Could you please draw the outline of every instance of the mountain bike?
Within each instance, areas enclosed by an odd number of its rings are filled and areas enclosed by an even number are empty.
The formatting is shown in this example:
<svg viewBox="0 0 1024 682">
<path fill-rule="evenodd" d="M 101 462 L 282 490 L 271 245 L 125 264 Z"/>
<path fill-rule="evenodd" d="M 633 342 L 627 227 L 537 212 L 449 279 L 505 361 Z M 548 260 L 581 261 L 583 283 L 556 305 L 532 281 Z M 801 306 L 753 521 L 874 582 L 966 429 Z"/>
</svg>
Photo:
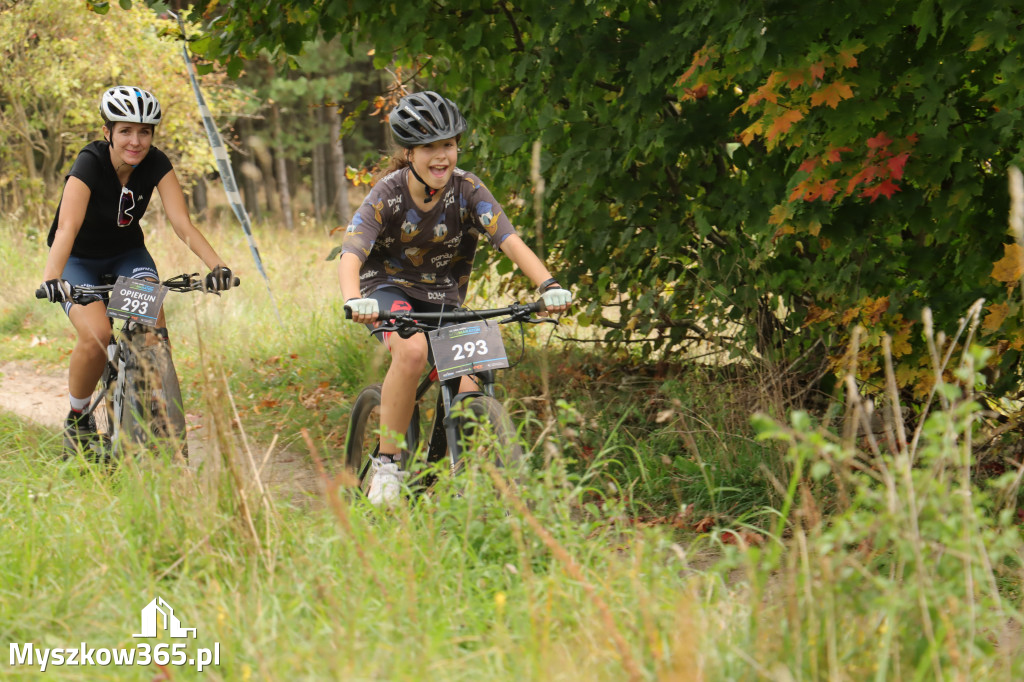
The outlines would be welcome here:
<svg viewBox="0 0 1024 682">
<path fill-rule="evenodd" d="M 179 381 L 173 363 L 166 328 L 155 328 L 159 313 L 167 292 L 205 291 L 202 277 L 197 273 L 178 275 L 161 282 L 108 275 L 101 278 L 101 284 L 72 286 L 70 298 L 74 303 L 84 305 L 98 301 L 105 301 L 111 325 L 111 335 L 107 345 L 107 360 L 96 395 L 82 414 L 95 417 L 98 437 L 83 446 L 89 458 L 102 460 L 120 457 L 129 443 L 145 446 L 165 445 L 187 459 L 186 425 Z M 36 298 L 46 298 L 46 291 L 41 287 L 35 292 Z M 115 320 L 121 320 L 120 328 L 115 328 Z M 240 283 L 237 276 L 233 281 L 234 287 Z"/>
<path fill-rule="evenodd" d="M 541 301 L 487 310 L 458 310 L 436 313 L 424 313 L 400 311 L 381 313 L 372 334 L 395 332 L 405 339 L 417 333 L 428 333 L 430 359 L 428 371 L 416 390 L 414 412 L 405 436 L 410 461 L 405 465 L 413 491 L 424 491 L 433 484 L 433 465 L 447 458 L 450 472 L 457 475 L 464 465 L 465 446 L 482 426 L 494 436 L 485 455 L 496 465 L 515 475 L 525 457 L 516 429 L 503 405 L 495 398 L 496 370 L 510 367 L 498 325 L 513 323 L 527 324 L 558 323 L 554 319 L 534 316 L 545 309 Z M 376 458 L 379 447 L 381 387 L 379 383 L 363 388 L 353 404 L 346 443 L 346 465 L 358 478 L 360 491 L 367 494 L 371 480 L 371 458 Z M 427 393 L 435 386 L 439 388 L 427 430 L 429 434 L 425 447 L 425 457 L 417 457 L 421 431 L 421 406 Z M 478 383 L 478 390 L 458 393 L 461 376 L 472 374 Z M 350 310 L 346 308 L 346 318 L 351 317 Z"/>
</svg>

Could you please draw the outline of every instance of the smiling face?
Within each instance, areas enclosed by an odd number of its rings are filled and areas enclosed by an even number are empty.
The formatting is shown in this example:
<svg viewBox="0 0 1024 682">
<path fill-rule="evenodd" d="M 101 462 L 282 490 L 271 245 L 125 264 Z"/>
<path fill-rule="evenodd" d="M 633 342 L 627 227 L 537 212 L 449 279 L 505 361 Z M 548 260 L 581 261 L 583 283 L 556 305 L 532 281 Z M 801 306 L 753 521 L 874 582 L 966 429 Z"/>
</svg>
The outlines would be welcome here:
<svg viewBox="0 0 1024 682">
<path fill-rule="evenodd" d="M 116 169 L 123 163 L 136 167 L 145 157 L 151 148 L 154 132 L 154 126 L 150 124 L 123 122 L 113 122 L 110 127 L 104 126 L 104 134 L 111 143 L 111 157 Z"/>
<path fill-rule="evenodd" d="M 431 187 L 435 189 L 442 189 L 447 183 L 455 169 L 458 155 L 457 138 L 448 139 L 417 146 L 409 150 L 409 162 L 422 179 Z"/>
</svg>

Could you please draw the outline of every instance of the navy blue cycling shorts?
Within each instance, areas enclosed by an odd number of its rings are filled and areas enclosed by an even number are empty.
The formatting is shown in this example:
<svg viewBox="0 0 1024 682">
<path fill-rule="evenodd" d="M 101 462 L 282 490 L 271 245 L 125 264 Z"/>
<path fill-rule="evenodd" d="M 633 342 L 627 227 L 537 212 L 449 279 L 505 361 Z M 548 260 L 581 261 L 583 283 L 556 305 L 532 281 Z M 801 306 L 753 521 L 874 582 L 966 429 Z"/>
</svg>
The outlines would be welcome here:
<svg viewBox="0 0 1024 682">
<path fill-rule="evenodd" d="M 151 255 L 145 247 L 139 247 L 117 255 L 103 258 L 87 258 L 70 256 L 60 277 L 73 285 L 99 285 L 103 275 L 124 276 L 139 279 L 151 279 L 159 281 L 156 265 Z M 71 310 L 72 302 L 65 302 L 63 306 L 66 314 Z"/>
</svg>

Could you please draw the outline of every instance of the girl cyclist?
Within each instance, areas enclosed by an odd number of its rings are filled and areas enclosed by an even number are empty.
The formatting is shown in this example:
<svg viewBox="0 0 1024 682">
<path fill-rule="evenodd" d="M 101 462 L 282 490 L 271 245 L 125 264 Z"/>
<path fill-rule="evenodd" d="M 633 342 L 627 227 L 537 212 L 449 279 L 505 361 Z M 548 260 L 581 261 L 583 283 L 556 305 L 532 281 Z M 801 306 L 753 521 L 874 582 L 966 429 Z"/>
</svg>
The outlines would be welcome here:
<svg viewBox="0 0 1024 682">
<path fill-rule="evenodd" d="M 478 177 L 457 167 L 458 141 L 468 124 L 454 103 L 434 92 L 426 91 L 404 96 L 390 113 L 389 122 L 394 140 L 401 148 L 358 210 L 346 232 L 339 267 L 341 290 L 354 322 L 373 325 L 380 310 L 432 312 L 459 307 L 465 298 L 478 237 L 483 235 L 537 285 L 549 312 L 565 312 L 572 300 L 571 292 L 561 287 L 546 266 L 518 236 L 501 207 Z M 394 435 L 405 433 L 413 412 L 415 388 L 427 362 L 428 346 L 425 334 L 416 334 L 405 340 L 394 334 L 383 340 L 393 357 L 382 386 L 380 414 L 382 430 L 378 459 L 373 462 L 373 476 L 368 495 L 372 504 L 391 503 L 400 495 L 402 455 Z M 460 390 L 473 390 L 474 383 L 464 376 Z"/>
<path fill-rule="evenodd" d="M 64 447 L 71 450 L 95 438 L 96 428 L 91 414 L 82 417 L 105 366 L 110 326 L 103 301 L 83 305 L 70 302 L 70 285 L 99 284 L 101 275 L 112 274 L 159 281 L 156 266 L 145 245 L 140 223 L 155 188 L 176 234 L 211 270 L 206 279 L 207 288 L 218 291 L 230 288 L 233 274 L 191 221 L 181 187 L 167 155 L 152 145 L 156 125 L 161 121 L 161 105 L 150 92 L 131 86 L 116 86 L 103 93 L 100 106 L 104 140 L 92 142 L 81 150 L 68 175 L 47 240 L 50 249 L 43 273 L 43 286 L 51 303 L 60 301 L 77 332 L 77 342 L 71 354 L 69 373 L 70 410 L 65 422 Z M 166 339 L 165 320 L 161 311 L 157 324 Z"/>
</svg>

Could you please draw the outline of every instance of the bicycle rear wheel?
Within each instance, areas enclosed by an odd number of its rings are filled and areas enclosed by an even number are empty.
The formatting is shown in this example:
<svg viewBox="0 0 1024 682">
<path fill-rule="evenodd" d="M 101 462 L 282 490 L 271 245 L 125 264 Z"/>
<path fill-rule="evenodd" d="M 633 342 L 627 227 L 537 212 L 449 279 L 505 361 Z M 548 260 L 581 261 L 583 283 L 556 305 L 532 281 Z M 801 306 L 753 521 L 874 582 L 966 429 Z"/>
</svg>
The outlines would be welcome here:
<svg viewBox="0 0 1024 682">
<path fill-rule="evenodd" d="M 493 397 L 481 395 L 466 398 L 459 402 L 459 409 L 467 411 L 467 415 L 459 417 L 459 429 L 461 444 L 459 457 L 454 464 L 456 473 L 461 470 L 464 465 L 463 459 L 470 447 L 474 447 L 475 457 L 481 457 L 506 471 L 507 475 L 516 480 L 519 476 L 525 459 L 523 449 L 512 421 L 503 405 Z"/>
<path fill-rule="evenodd" d="M 381 390 L 381 384 L 374 384 L 364 388 L 358 395 L 352 407 L 346 443 L 346 456 L 345 465 L 358 479 L 358 487 L 365 495 L 368 491 L 371 481 L 370 471 L 371 457 L 376 457 L 379 447 Z M 408 452 L 415 452 L 419 435 L 418 416 L 414 414 L 406 434 L 406 444 Z"/>
<path fill-rule="evenodd" d="M 185 419 L 179 381 L 172 360 L 169 346 L 162 340 L 154 344 L 134 346 L 131 358 L 127 366 L 125 408 L 122 417 L 122 433 L 140 444 L 162 445 L 172 448 L 184 458 L 188 457 Z"/>
</svg>

